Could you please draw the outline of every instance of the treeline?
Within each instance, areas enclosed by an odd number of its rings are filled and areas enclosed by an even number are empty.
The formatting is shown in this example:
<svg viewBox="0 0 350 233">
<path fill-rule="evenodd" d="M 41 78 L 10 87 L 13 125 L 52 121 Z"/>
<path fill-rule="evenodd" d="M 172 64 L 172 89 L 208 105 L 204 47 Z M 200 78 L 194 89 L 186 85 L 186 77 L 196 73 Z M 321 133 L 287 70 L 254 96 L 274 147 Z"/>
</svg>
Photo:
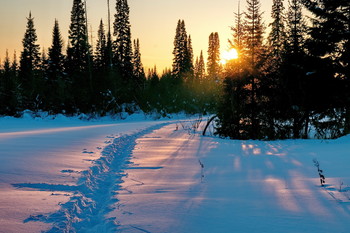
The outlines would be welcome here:
<svg viewBox="0 0 350 233">
<path fill-rule="evenodd" d="M 247 9 L 243 12 L 238 11 L 235 15 L 235 24 L 232 28 L 233 34 L 231 45 L 239 51 L 240 58 L 232 61 L 225 68 L 224 93 L 218 113 L 219 119 L 217 133 L 222 136 L 239 139 L 276 139 L 317 137 L 322 138 L 335 138 L 349 133 L 350 123 L 350 2 L 346 0 L 289 0 L 286 9 L 283 0 L 273 0 L 272 13 L 272 22 L 269 26 L 270 32 L 266 42 L 263 37 L 266 27 L 263 23 L 259 0 L 247 0 Z M 305 7 L 312 17 L 306 18 L 303 14 Z"/>
<path fill-rule="evenodd" d="M 65 52 L 58 21 L 55 19 L 52 36 L 52 44 L 47 51 L 41 51 L 34 24 L 34 19 L 30 13 L 27 19 L 27 26 L 22 43 L 23 47 L 18 61 L 16 53 L 11 60 L 7 51 L 0 72 L 0 115 L 19 115 L 26 109 L 34 111 L 46 111 L 52 114 L 62 113 L 69 115 L 84 113 L 100 116 L 122 112 L 133 112 L 139 110 L 149 113 L 156 112 L 164 116 L 168 114 L 183 111 L 190 113 L 206 113 L 215 111 L 220 88 L 217 82 L 209 80 L 206 75 L 203 55 L 194 63 L 191 39 L 187 34 L 184 21 L 179 20 L 174 41 L 174 61 L 172 70 L 165 70 L 160 76 L 155 68 L 145 72 L 141 61 L 140 43 L 139 39 L 131 40 L 129 13 L 130 9 L 126 0 L 116 0 L 116 13 L 112 25 L 108 22 L 107 29 L 101 19 L 98 31 L 96 45 L 93 49 L 90 45 L 84 1 L 80 0 L 74 0 L 71 15 L 68 44 Z"/>
<path fill-rule="evenodd" d="M 273 22 L 269 25 L 264 24 L 260 0 L 246 0 L 246 9 L 235 12 L 235 22 L 231 28 L 233 35 L 229 46 L 237 50 L 239 58 L 228 61 L 224 64 L 220 62 L 220 43 L 218 33 L 214 32 L 209 35 L 207 63 L 204 62 L 203 52 L 194 60 L 191 36 L 187 34 L 184 20 L 179 20 L 175 32 L 172 68 L 164 70 L 160 76 L 155 68 L 145 72 L 141 60 L 140 41 L 131 39 L 129 16 L 129 8 L 127 0 L 116 0 L 116 13 L 112 25 L 108 22 L 107 30 L 101 19 L 95 49 L 89 44 L 84 1 L 74 0 L 71 15 L 68 44 L 65 52 L 58 22 L 55 21 L 52 37 L 52 44 L 47 52 L 40 50 L 34 25 L 34 18 L 29 14 L 26 31 L 23 40 L 23 48 L 18 61 L 15 53 L 12 60 L 7 53 L 0 70 L 0 115 L 18 115 L 26 109 L 53 113 L 76 114 L 87 113 L 99 116 L 141 110 L 147 113 L 157 112 L 161 115 L 183 111 L 188 113 L 217 114 L 216 131 L 218 135 L 238 139 L 277 139 L 317 137 L 322 138 L 335 138 L 350 132 L 350 2 L 346 0 L 289 0 L 286 7 L 284 0 L 273 0 L 271 15 Z M 304 8 L 308 11 L 309 17 L 303 16 Z M 266 39 L 265 33 L 268 26 L 270 30 Z"/>
</svg>

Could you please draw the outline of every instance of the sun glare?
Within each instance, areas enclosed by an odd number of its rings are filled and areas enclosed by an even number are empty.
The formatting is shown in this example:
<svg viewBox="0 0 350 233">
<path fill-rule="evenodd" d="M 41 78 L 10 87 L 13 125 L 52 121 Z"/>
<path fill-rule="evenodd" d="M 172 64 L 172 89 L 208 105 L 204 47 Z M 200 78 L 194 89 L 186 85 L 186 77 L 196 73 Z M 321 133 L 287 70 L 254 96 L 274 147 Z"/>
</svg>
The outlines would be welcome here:
<svg viewBox="0 0 350 233">
<path fill-rule="evenodd" d="M 227 62 L 231 60 L 239 58 L 238 57 L 238 53 L 236 49 L 233 48 L 228 51 L 223 52 L 221 61 L 220 61 L 223 65 L 227 63 Z"/>
</svg>

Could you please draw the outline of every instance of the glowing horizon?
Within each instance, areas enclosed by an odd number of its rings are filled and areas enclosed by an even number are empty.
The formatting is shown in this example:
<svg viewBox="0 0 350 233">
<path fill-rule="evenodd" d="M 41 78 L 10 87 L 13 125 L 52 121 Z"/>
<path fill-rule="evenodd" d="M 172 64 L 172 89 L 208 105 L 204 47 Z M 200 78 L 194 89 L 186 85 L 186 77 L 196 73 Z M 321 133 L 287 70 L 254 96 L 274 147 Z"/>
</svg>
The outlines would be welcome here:
<svg viewBox="0 0 350 233">
<path fill-rule="evenodd" d="M 211 32 L 218 32 L 220 40 L 220 48 L 221 54 L 228 49 L 228 39 L 230 39 L 232 33 L 230 28 L 234 23 L 234 14 L 237 10 L 238 4 L 238 0 L 219 0 L 214 2 L 207 0 L 195 0 L 191 1 L 181 0 L 174 1 L 160 0 L 150 0 L 146 1 L 138 0 L 129 0 L 131 29 L 132 31 L 132 40 L 139 38 L 140 42 L 142 61 L 146 71 L 156 65 L 159 73 L 166 68 L 171 68 L 173 56 L 172 53 L 176 26 L 179 19 L 185 19 L 187 33 L 191 35 L 194 53 L 194 60 L 199 54 L 202 49 L 205 60 L 207 58 L 208 38 Z M 35 27 L 38 38 L 37 42 L 41 48 L 47 50 L 51 46 L 52 34 L 55 19 L 59 20 L 60 30 L 66 46 L 68 39 L 68 31 L 70 20 L 70 14 L 73 1 L 37 0 L 12 0 L 3 2 L 0 11 L 0 56 L 2 64 L 7 48 L 11 60 L 15 49 L 17 54 L 18 61 L 22 50 L 22 41 L 26 26 L 27 20 L 30 10 L 34 19 Z M 104 22 L 106 31 L 108 19 L 107 4 L 107 0 L 87 0 L 88 27 L 93 46 L 96 44 L 97 32 L 101 17 Z M 265 12 L 264 16 L 266 26 L 270 15 L 272 0 L 261 0 L 262 6 L 261 11 Z M 115 11 L 115 0 L 110 0 L 111 16 L 113 24 Z M 241 9 L 245 10 L 245 1 L 241 0 Z"/>
</svg>

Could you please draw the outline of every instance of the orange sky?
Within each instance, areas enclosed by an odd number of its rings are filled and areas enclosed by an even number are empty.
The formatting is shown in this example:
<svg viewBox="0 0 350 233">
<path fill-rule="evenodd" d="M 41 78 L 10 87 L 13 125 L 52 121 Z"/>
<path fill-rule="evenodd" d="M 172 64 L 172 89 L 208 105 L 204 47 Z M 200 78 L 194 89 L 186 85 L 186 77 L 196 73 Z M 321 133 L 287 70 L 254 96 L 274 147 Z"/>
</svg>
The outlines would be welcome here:
<svg viewBox="0 0 350 233">
<path fill-rule="evenodd" d="M 211 32 L 218 32 L 220 38 L 222 51 L 226 49 L 228 45 L 227 41 L 231 36 L 230 26 L 234 25 L 234 12 L 237 11 L 238 0 L 147 0 L 128 0 L 130 8 L 130 17 L 132 33 L 132 39 L 140 38 L 142 61 L 146 69 L 157 65 L 158 71 L 162 71 L 166 67 L 170 68 L 172 63 L 172 54 L 175 31 L 178 19 L 184 19 L 186 24 L 187 33 L 191 35 L 195 57 L 203 50 L 205 59 L 207 57 L 208 39 Z M 39 44 L 46 49 L 51 45 L 52 30 L 55 17 L 59 22 L 64 41 L 67 42 L 71 8 L 73 0 L 1 0 L 0 17 L 0 57 L 3 59 L 7 48 L 11 57 L 16 49 L 18 58 L 22 47 L 22 41 L 26 26 L 26 18 L 31 10 L 33 16 Z M 102 18 L 107 25 L 107 0 L 87 0 L 89 31 L 92 27 L 93 42 L 95 43 L 100 18 Z M 269 24 L 272 0 L 261 0 L 262 9 L 265 13 L 265 24 Z M 115 0 L 110 0 L 112 15 L 113 16 L 115 12 Z M 241 0 L 241 8 L 245 10 L 245 1 Z"/>
</svg>

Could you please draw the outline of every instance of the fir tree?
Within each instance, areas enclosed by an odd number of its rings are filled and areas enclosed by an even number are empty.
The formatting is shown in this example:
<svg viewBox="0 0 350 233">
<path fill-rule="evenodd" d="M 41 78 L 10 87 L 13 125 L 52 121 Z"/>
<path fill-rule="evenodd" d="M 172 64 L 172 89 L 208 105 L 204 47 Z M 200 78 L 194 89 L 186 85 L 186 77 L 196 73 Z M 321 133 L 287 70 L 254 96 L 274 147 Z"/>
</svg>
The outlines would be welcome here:
<svg viewBox="0 0 350 233">
<path fill-rule="evenodd" d="M 181 38 L 182 40 L 181 42 L 180 37 L 182 37 L 181 33 L 181 20 L 178 20 L 177 26 L 176 28 L 176 32 L 174 40 L 174 47 L 173 54 L 174 56 L 172 68 L 172 73 L 175 77 L 179 76 L 181 69 L 181 60 L 184 59 L 180 56 L 182 55 L 181 51 L 184 50 L 183 45 L 185 43 L 183 38 Z"/>
<path fill-rule="evenodd" d="M 302 0 L 303 4 L 314 16 L 311 20 L 312 24 L 310 28 L 310 37 L 306 41 L 306 46 L 310 54 L 318 58 L 317 66 L 311 70 L 312 76 L 318 80 L 317 86 L 312 89 L 323 89 L 323 95 L 318 95 L 318 106 L 321 102 L 323 107 L 327 106 L 327 112 L 331 113 L 338 109 L 332 116 L 328 115 L 328 126 L 332 127 L 342 133 L 340 121 L 334 115 L 340 115 L 344 120 L 343 133 L 350 133 L 350 97 L 349 93 L 350 69 L 350 5 L 349 1 L 345 0 L 332 1 L 328 0 Z M 325 93 L 327 93 L 327 98 L 323 98 Z M 323 82 L 327 84 L 323 85 L 318 85 Z M 333 83 L 339 83 L 336 85 Z"/>
<path fill-rule="evenodd" d="M 25 76 L 25 74 L 30 74 L 35 70 L 39 69 L 40 67 L 40 47 L 37 43 L 37 39 L 36 30 L 34 27 L 34 17 L 33 19 L 30 12 L 28 19 L 27 17 L 27 28 L 24 37 L 22 41 L 23 46 L 23 50 L 21 54 L 20 67 L 21 74 Z"/>
<path fill-rule="evenodd" d="M 49 47 L 48 55 L 49 65 L 48 69 L 50 76 L 54 79 L 56 79 L 63 75 L 64 67 L 64 56 L 62 52 L 63 52 L 63 42 L 60 30 L 58 21 L 55 19 L 54 27 L 53 29 L 52 44 L 50 48 Z"/>
<path fill-rule="evenodd" d="M 343 0 L 334 1 L 324 0 L 317 0 L 313 1 L 309 0 L 303 0 L 303 3 L 310 12 L 316 17 L 312 19 L 312 24 L 310 33 L 311 37 L 308 41 L 308 48 L 311 53 L 316 56 L 332 59 L 335 67 L 339 67 L 334 72 L 342 78 L 350 79 L 350 6 L 349 1 Z"/>
<path fill-rule="evenodd" d="M 26 31 L 24 37 L 22 41 L 23 45 L 23 50 L 21 54 L 20 65 L 20 81 L 22 85 L 24 98 L 24 107 L 27 108 L 32 109 L 34 100 L 37 99 L 38 95 L 37 82 L 39 78 L 38 75 L 38 71 L 40 68 L 40 47 L 37 43 L 37 39 L 36 30 L 34 27 L 34 19 L 30 13 L 27 19 L 27 26 Z"/>
<path fill-rule="evenodd" d="M 11 70 L 17 75 L 18 69 L 17 54 L 15 49 L 13 59 L 11 66 Z"/>
<path fill-rule="evenodd" d="M 308 68 L 308 60 L 305 51 L 306 24 L 302 12 L 303 5 L 302 5 L 300 0 L 290 0 L 289 3 L 287 14 L 286 41 L 285 50 L 282 63 L 279 70 L 281 74 L 280 81 L 280 87 L 283 91 L 282 96 L 278 99 L 285 99 L 284 103 L 281 103 L 280 106 L 284 105 L 288 107 L 284 111 L 290 120 L 291 124 L 290 127 L 292 130 L 291 134 L 293 138 L 307 137 L 307 131 L 309 119 L 310 107 L 310 102 L 313 90 L 313 89 L 306 90 L 308 85 L 308 78 L 306 75 Z"/>
<path fill-rule="evenodd" d="M 52 44 L 49 49 L 48 56 L 48 61 L 47 82 L 48 88 L 47 86 L 48 93 L 46 94 L 48 101 L 48 105 L 52 107 L 49 109 L 55 113 L 57 113 L 64 109 L 64 104 L 67 97 L 66 88 L 67 90 L 67 84 L 66 79 L 64 73 L 64 64 L 65 58 L 63 54 L 63 42 L 57 19 L 55 20 L 52 37 Z"/>
<path fill-rule="evenodd" d="M 177 25 L 176 32 L 174 40 L 174 48 L 173 53 L 174 57 L 173 60 L 172 73 L 174 77 L 179 78 L 190 76 L 193 72 L 193 54 L 191 42 L 191 38 L 187 36 L 187 34 L 184 20 L 179 20 Z"/>
<path fill-rule="evenodd" d="M 114 31 L 114 35 L 116 36 L 115 45 L 114 63 L 117 69 L 120 73 L 125 81 L 129 81 L 132 77 L 133 72 L 132 57 L 132 52 L 131 31 L 131 27 L 129 19 L 129 8 L 127 0 L 117 0 L 116 5 L 116 9 L 117 13 L 115 14 Z"/>
<path fill-rule="evenodd" d="M 94 65 L 95 65 L 97 69 L 102 69 L 107 67 L 109 62 L 107 56 L 107 42 L 105 33 L 104 26 L 102 19 L 101 19 L 98 31 L 98 35 L 94 59 L 95 57 Z"/>
<path fill-rule="evenodd" d="M 253 69 L 254 70 L 259 63 L 264 51 L 263 38 L 264 31 L 265 27 L 262 21 L 262 13 L 260 10 L 261 5 L 260 0 L 247 0 L 247 10 L 245 14 L 245 18 L 246 44 L 248 52 L 248 55 L 250 59 L 250 63 Z"/>
<path fill-rule="evenodd" d="M 21 99 L 20 94 L 18 89 L 17 78 L 17 70 L 13 70 L 11 64 L 8 52 L 6 49 L 6 53 L 5 58 L 3 64 L 3 72 L 0 77 L 0 114 L 7 115 L 15 115 L 17 111 L 20 111 L 19 106 Z"/>
<path fill-rule="evenodd" d="M 299 54 L 304 52 L 305 50 L 304 43 L 305 45 L 305 38 L 307 30 L 306 25 L 306 23 L 303 17 L 302 10 L 303 6 L 301 2 L 301 0 L 290 0 L 287 15 L 287 48 L 287 52 L 294 54 Z"/>
<path fill-rule="evenodd" d="M 246 36 L 247 34 L 245 21 L 243 17 L 245 12 L 241 12 L 240 5 L 239 3 L 237 12 L 235 13 L 235 17 L 234 26 L 231 27 L 232 33 L 232 39 L 229 40 L 230 47 L 236 49 L 237 53 L 238 53 L 239 59 L 234 59 L 229 61 L 225 66 L 225 77 L 234 77 L 247 70 L 247 51 L 248 51 L 247 47 L 247 43 Z"/>
<path fill-rule="evenodd" d="M 219 36 L 217 32 L 213 33 L 210 34 L 209 39 L 208 53 L 207 66 L 208 77 L 211 79 L 218 79 L 220 75 L 221 71 L 220 66 L 220 45 Z"/>
<path fill-rule="evenodd" d="M 264 76 L 265 48 L 263 41 L 264 26 L 262 20 L 262 14 L 260 11 L 260 0 L 247 0 L 247 9 L 243 23 L 241 20 L 240 11 L 236 15 L 236 25 L 233 29 L 233 39 L 231 42 L 233 46 L 240 47 L 240 56 L 237 62 L 235 61 L 228 63 L 225 71 L 226 75 L 224 83 L 224 92 L 222 102 L 219 108 L 218 133 L 233 138 L 245 139 L 249 138 L 254 139 L 265 137 L 265 133 L 266 118 L 265 114 L 266 110 L 266 104 L 269 100 L 261 90 L 263 89 L 262 81 Z"/>
<path fill-rule="evenodd" d="M 242 56 L 243 58 L 245 47 L 245 26 L 243 17 L 244 15 L 245 14 L 240 11 L 240 2 L 239 4 L 237 13 L 233 13 L 235 14 L 235 25 L 231 27 L 233 39 L 229 41 L 231 47 L 236 49 L 241 58 Z"/>
<path fill-rule="evenodd" d="M 188 36 L 187 45 L 187 60 L 189 61 L 185 62 L 188 64 L 188 71 L 190 76 L 193 76 L 194 69 L 193 62 L 193 55 L 194 57 L 193 53 L 192 40 L 190 35 Z"/>
<path fill-rule="evenodd" d="M 283 0 L 273 0 L 272 10 L 271 15 L 272 20 L 273 18 L 273 23 L 270 23 L 271 30 L 268 38 L 271 52 L 272 54 L 273 60 L 276 65 L 280 64 L 282 59 L 282 53 L 284 52 L 284 48 L 286 36 L 285 27 L 285 20 L 284 9 Z"/>
<path fill-rule="evenodd" d="M 88 42 L 88 33 L 86 25 L 86 21 L 85 6 L 82 0 L 74 0 L 71 13 L 71 23 L 69 29 L 69 41 L 67 51 L 67 63 L 66 67 L 67 71 L 71 74 L 78 72 L 84 72 L 88 71 L 90 63 L 90 48 Z"/>
<path fill-rule="evenodd" d="M 203 55 L 203 51 L 201 51 L 199 59 L 198 60 L 198 56 L 196 60 L 195 71 L 195 78 L 199 80 L 204 80 L 205 76 L 205 64 Z"/>
<path fill-rule="evenodd" d="M 3 70 L 6 74 L 7 73 L 11 71 L 11 65 L 9 56 L 8 51 L 7 49 L 6 52 L 5 58 L 3 64 Z"/>
<path fill-rule="evenodd" d="M 81 0 L 74 0 L 71 13 L 71 21 L 69 29 L 69 39 L 65 67 L 65 71 L 68 75 L 69 80 L 68 81 L 69 85 L 68 87 L 67 104 L 65 104 L 67 112 L 87 112 L 92 111 L 91 107 L 91 102 L 93 90 L 93 86 L 91 53 L 91 49 L 88 42 L 87 22 L 84 2 Z"/>
<path fill-rule="evenodd" d="M 139 39 L 135 40 L 134 41 L 133 66 L 134 67 L 133 74 L 136 79 L 139 82 L 141 82 L 145 77 L 144 69 L 141 60 L 141 55 L 140 48 Z"/>
</svg>

